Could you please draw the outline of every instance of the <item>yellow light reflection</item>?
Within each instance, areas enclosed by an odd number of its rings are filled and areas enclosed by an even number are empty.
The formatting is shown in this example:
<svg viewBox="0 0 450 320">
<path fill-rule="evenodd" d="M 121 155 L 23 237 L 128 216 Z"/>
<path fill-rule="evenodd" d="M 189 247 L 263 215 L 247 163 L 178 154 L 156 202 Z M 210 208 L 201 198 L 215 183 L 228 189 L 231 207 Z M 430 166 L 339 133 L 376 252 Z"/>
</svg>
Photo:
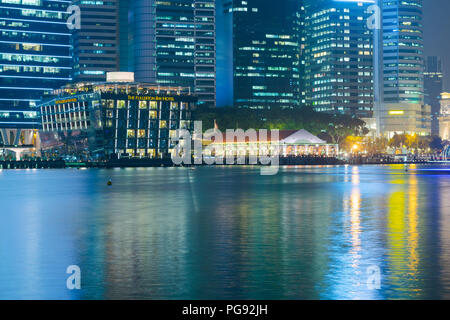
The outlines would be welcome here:
<svg viewBox="0 0 450 320">
<path fill-rule="evenodd" d="M 408 246 L 410 250 L 409 254 L 409 267 L 411 276 L 416 277 L 418 269 L 419 262 L 419 258 L 417 250 L 418 248 L 418 237 L 419 239 L 418 230 L 418 194 L 417 177 L 412 174 L 409 182 L 410 186 L 409 191 L 409 208 L 408 221 L 409 225 L 408 234 Z"/>
<path fill-rule="evenodd" d="M 354 269 L 358 268 L 359 264 L 361 245 L 361 241 L 360 237 L 361 231 L 360 209 L 361 207 L 361 194 L 359 188 L 354 187 L 352 191 L 350 202 L 350 212 L 351 226 L 352 248 L 351 253 L 353 261 L 352 266 Z"/>
<path fill-rule="evenodd" d="M 392 284 L 409 291 L 418 294 L 421 290 L 417 284 L 418 278 L 418 270 L 420 259 L 418 252 L 419 239 L 418 198 L 418 185 L 416 175 L 403 175 L 394 175 L 394 180 L 390 182 L 394 184 L 397 191 L 392 192 L 388 200 L 388 209 L 387 236 L 388 240 L 389 260 L 391 272 L 391 278 Z"/>
</svg>

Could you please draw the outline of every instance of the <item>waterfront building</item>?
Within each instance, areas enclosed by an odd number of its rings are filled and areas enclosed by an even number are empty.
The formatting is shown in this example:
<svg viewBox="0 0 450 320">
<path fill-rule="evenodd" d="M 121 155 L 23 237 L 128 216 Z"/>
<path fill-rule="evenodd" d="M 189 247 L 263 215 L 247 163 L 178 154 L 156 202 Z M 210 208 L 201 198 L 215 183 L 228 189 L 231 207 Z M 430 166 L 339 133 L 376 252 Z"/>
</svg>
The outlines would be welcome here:
<svg viewBox="0 0 450 320">
<path fill-rule="evenodd" d="M 425 62 L 424 85 L 424 98 L 425 104 L 431 105 L 431 116 L 432 120 L 431 131 L 432 135 L 439 135 L 439 122 L 438 118 L 440 115 L 440 96 L 443 89 L 443 78 L 442 63 L 440 58 L 435 56 L 427 57 Z"/>
<path fill-rule="evenodd" d="M 300 2 L 295 0 L 284 0 L 279 2 L 271 0 L 218 0 L 217 7 L 217 105 L 221 107 L 238 107 L 260 109 L 264 108 L 277 107 L 289 108 L 298 107 L 300 103 L 300 75 L 299 71 L 300 55 L 299 22 Z"/>
<path fill-rule="evenodd" d="M 303 44 L 304 48 L 302 59 L 304 64 L 303 83 L 305 94 L 306 105 L 311 106 L 317 111 L 322 112 L 353 115 L 362 118 L 369 118 L 373 116 L 374 93 L 373 79 L 374 75 L 373 56 L 373 30 L 368 28 L 367 21 L 370 16 L 368 9 L 376 1 L 340 1 L 318 0 L 304 0 Z"/>
<path fill-rule="evenodd" d="M 125 74 L 125 80 L 121 81 L 116 74 L 108 77 L 115 82 L 91 83 L 81 83 L 70 85 L 54 91 L 43 100 L 39 107 L 41 111 L 42 123 L 42 152 L 60 155 L 70 155 L 78 158 L 97 159 L 105 159 L 121 157 L 133 157 L 157 159 L 169 158 L 175 147 L 176 129 L 192 129 L 191 112 L 197 100 L 195 96 L 189 92 L 189 88 L 176 88 L 156 86 L 152 84 L 126 82 L 129 78 L 129 74 Z"/>
<path fill-rule="evenodd" d="M 234 137 L 230 139 L 227 133 L 221 133 L 221 141 L 216 140 L 217 132 L 211 133 L 211 136 L 206 135 L 202 143 L 205 147 L 204 156 L 208 157 L 212 156 L 222 158 L 232 155 L 236 157 L 243 156 L 247 158 L 260 156 L 261 149 L 265 151 L 270 150 L 270 154 L 278 154 L 282 157 L 299 157 L 310 156 L 317 157 L 321 156 L 334 157 L 338 155 L 339 151 L 338 145 L 334 144 L 330 144 L 305 130 L 280 130 L 276 138 L 269 130 L 263 138 L 260 131 L 254 131 L 253 134 L 246 132 L 246 136 L 239 140 Z"/>
<path fill-rule="evenodd" d="M 37 1 L 3 0 L 0 5 L 0 145 L 7 149 L 11 146 L 15 146 L 14 152 L 20 153 L 16 146 L 23 145 L 30 146 L 30 152 L 38 143 L 38 134 L 35 130 L 39 128 L 40 121 L 36 105 L 45 91 L 57 88 L 70 81 L 71 60 L 70 55 L 70 33 L 66 23 L 68 16 L 66 12 L 69 2 L 44 0 Z"/>
<path fill-rule="evenodd" d="M 415 133 L 421 135 L 431 135 L 431 108 L 424 104 L 424 74 L 423 37 L 422 0 L 393 1 L 389 0 L 382 0 L 382 18 L 383 40 L 383 74 L 382 85 L 384 89 L 382 106 L 379 111 L 379 132 L 390 137 L 395 133 Z"/>
<path fill-rule="evenodd" d="M 450 141 L 450 93 L 442 93 L 441 96 L 441 113 L 439 119 L 439 130 L 440 128 L 439 136 L 444 140 Z"/>
</svg>

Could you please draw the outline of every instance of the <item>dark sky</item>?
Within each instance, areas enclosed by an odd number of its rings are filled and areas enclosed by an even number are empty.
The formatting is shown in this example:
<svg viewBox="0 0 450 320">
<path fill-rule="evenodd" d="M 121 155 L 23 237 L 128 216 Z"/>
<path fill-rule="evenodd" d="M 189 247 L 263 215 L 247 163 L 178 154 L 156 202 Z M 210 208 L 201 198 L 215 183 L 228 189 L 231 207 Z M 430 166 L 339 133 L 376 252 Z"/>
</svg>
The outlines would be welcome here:
<svg viewBox="0 0 450 320">
<path fill-rule="evenodd" d="M 443 61 L 445 78 L 444 85 L 444 89 L 449 92 L 450 90 L 450 0 L 424 0 L 424 21 L 425 31 L 424 35 L 425 55 L 429 56 L 433 55 L 441 57 Z"/>
</svg>

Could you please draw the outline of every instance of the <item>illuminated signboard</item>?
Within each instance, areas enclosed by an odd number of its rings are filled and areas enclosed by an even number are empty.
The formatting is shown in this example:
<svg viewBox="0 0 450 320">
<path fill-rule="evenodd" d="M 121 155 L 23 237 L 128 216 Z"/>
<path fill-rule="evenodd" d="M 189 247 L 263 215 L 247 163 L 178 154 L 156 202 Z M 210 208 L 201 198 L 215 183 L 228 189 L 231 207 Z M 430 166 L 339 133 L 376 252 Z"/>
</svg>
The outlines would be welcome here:
<svg viewBox="0 0 450 320">
<path fill-rule="evenodd" d="M 66 103 L 77 102 L 77 99 L 75 98 L 71 98 L 73 99 L 57 100 L 56 99 L 55 104 L 62 104 Z"/>
<path fill-rule="evenodd" d="M 404 115 L 404 111 L 402 110 L 391 110 L 393 111 L 389 111 L 389 115 Z"/>
<path fill-rule="evenodd" d="M 128 100 L 148 101 L 175 101 L 175 98 L 173 97 L 161 96 L 144 96 L 128 95 Z"/>
</svg>

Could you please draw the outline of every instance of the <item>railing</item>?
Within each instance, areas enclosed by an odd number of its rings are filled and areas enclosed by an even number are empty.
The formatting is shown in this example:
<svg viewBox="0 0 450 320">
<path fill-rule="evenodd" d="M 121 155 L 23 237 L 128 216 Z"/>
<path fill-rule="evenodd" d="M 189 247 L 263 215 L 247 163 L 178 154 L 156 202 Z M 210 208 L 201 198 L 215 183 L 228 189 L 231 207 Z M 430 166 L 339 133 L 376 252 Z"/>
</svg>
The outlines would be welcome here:
<svg viewBox="0 0 450 320">
<path fill-rule="evenodd" d="M 450 145 L 446 145 L 443 150 L 441 156 L 444 162 L 445 161 L 449 161 L 450 159 Z"/>
</svg>

